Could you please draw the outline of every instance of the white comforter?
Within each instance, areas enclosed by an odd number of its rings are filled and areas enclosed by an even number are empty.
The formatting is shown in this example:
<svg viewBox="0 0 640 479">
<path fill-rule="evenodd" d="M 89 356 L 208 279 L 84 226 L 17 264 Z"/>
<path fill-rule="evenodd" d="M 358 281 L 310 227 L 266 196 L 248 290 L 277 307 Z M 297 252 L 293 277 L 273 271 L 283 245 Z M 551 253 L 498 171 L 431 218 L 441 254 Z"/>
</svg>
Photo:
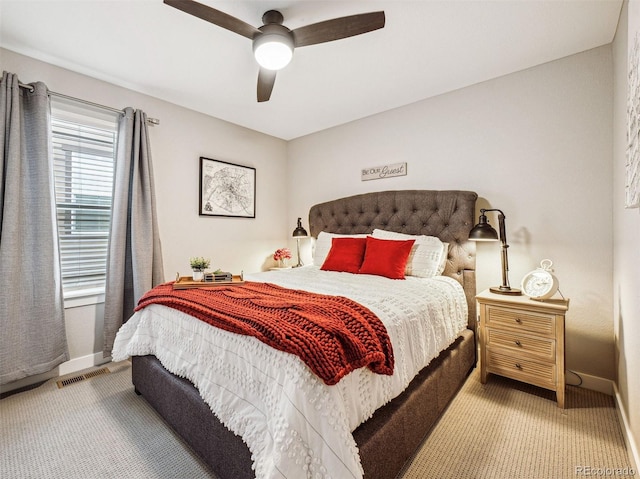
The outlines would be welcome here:
<svg viewBox="0 0 640 479">
<path fill-rule="evenodd" d="M 243 438 L 251 451 L 257 478 L 361 478 L 363 474 L 356 445 L 351 432 L 378 409 L 404 390 L 415 375 L 451 343 L 467 325 L 467 305 L 462 287 L 453 279 L 441 276 L 431 279 L 409 277 L 405 280 L 391 280 L 378 276 L 320 271 L 316 266 L 246 275 L 245 280 L 269 282 L 292 288 L 349 297 L 372 310 L 385 324 L 394 349 L 395 367 L 393 376 L 378 375 L 365 368 L 353 371 L 334 386 L 327 386 L 296 356 L 273 349 L 253 337 L 226 332 L 176 310 L 154 304 L 136 313 L 118 332 L 112 354 L 114 362 L 134 355 L 155 355 L 168 371 L 192 381 L 215 414 L 229 429 Z"/>
</svg>

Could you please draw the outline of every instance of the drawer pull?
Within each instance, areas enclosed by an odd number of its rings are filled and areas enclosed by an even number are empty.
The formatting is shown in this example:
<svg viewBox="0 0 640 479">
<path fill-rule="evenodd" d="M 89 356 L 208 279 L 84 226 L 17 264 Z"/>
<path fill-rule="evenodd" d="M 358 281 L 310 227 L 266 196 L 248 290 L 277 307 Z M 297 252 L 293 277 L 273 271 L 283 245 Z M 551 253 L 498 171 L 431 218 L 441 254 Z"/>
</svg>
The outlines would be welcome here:
<svg viewBox="0 0 640 479">
<path fill-rule="evenodd" d="M 523 321 L 519 318 L 515 318 L 515 322 L 519 324 L 523 323 L 521 322 Z"/>
<path fill-rule="evenodd" d="M 515 367 L 520 370 L 522 369 L 522 367 L 520 363 L 515 363 Z"/>
<path fill-rule="evenodd" d="M 520 341 L 519 340 L 515 340 L 515 344 L 520 347 L 522 346 Z"/>
</svg>

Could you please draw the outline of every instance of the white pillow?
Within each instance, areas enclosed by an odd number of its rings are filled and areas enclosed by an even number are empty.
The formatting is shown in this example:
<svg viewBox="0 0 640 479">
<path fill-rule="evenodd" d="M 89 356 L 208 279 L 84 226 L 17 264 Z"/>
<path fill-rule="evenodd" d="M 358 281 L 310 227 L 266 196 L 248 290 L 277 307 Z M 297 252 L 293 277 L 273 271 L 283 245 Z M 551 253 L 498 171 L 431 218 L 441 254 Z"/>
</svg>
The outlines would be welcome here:
<svg viewBox="0 0 640 479">
<path fill-rule="evenodd" d="M 448 253 L 448 243 L 444 243 L 437 237 L 422 235 L 411 235 L 383 230 L 378 229 L 374 229 L 372 236 L 379 239 L 402 240 L 414 239 L 415 242 L 409 255 L 405 271 L 405 275 L 427 278 L 440 275 L 444 270 Z"/>
<path fill-rule="evenodd" d="M 333 237 L 340 237 L 366 238 L 367 234 L 357 234 L 353 235 L 339 234 L 328 233 L 323 231 L 319 233 L 314 245 L 313 256 L 313 264 L 317 266 L 322 266 L 331 248 Z"/>
</svg>

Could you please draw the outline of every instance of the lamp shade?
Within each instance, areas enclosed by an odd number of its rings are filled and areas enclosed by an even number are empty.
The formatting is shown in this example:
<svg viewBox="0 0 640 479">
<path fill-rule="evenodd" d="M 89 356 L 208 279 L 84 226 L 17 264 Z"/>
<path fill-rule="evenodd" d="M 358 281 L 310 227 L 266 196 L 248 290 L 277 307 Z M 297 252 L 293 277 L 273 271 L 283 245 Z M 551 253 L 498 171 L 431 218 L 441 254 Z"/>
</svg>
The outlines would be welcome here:
<svg viewBox="0 0 640 479">
<path fill-rule="evenodd" d="M 469 239 L 475 241 L 495 241 L 499 239 L 498 233 L 488 222 L 486 215 L 481 214 L 479 218 L 479 223 L 470 231 L 469 235 Z"/>
<path fill-rule="evenodd" d="M 297 238 L 304 237 L 308 237 L 308 232 L 302 227 L 301 218 L 297 218 L 297 226 L 294 230 L 292 234 L 292 236 Z"/>
</svg>

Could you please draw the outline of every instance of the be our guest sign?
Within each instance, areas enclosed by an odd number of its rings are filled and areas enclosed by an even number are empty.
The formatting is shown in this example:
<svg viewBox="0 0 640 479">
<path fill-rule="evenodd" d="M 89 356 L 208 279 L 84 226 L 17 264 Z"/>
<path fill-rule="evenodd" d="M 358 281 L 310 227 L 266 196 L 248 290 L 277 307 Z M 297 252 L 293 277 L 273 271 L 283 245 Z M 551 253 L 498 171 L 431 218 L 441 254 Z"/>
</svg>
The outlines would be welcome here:
<svg viewBox="0 0 640 479">
<path fill-rule="evenodd" d="M 401 176 L 407 175 L 407 162 L 399 163 L 380 166 L 365 168 L 361 170 L 361 180 L 364 181 L 378 179 Z"/>
</svg>

